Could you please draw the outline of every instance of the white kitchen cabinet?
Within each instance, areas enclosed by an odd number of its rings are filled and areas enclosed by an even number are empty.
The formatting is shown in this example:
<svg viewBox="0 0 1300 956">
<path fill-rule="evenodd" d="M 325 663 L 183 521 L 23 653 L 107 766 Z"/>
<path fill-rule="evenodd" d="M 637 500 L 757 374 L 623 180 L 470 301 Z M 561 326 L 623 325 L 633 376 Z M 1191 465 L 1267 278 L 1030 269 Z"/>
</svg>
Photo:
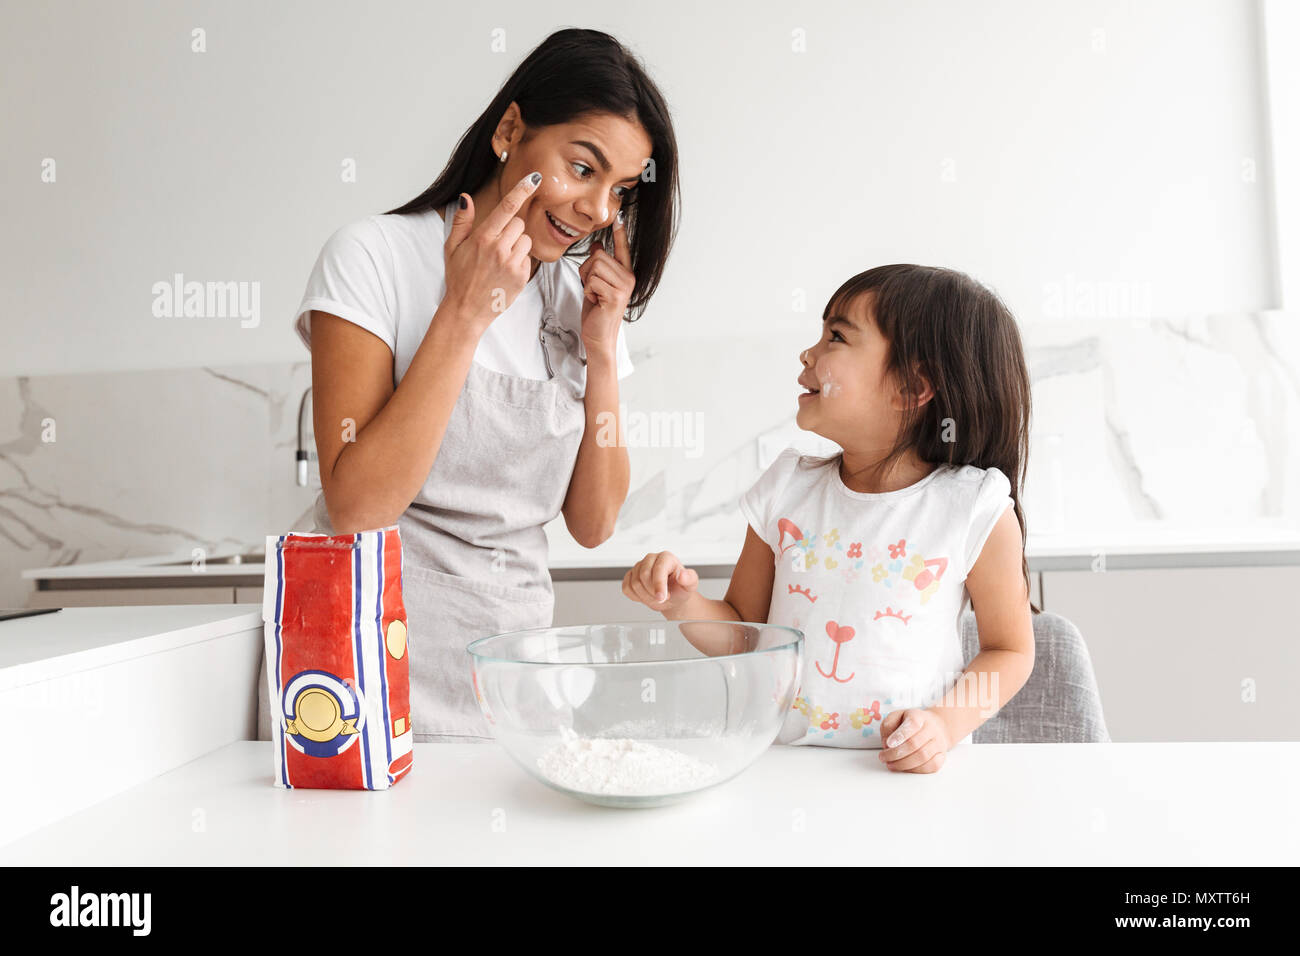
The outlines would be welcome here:
<svg viewBox="0 0 1300 956">
<path fill-rule="evenodd" d="M 61 611 L 5 621 L 0 646 L 0 712 L 5 715 L 5 733 L 0 736 L 0 767 L 6 768 L 5 814 L 0 815 L 0 845 L 85 808 L 231 742 L 256 737 L 258 664 L 264 635 L 259 607 L 231 605 L 228 599 L 211 605 L 67 607 Z M 167 824 L 187 834 L 202 806 L 185 806 Z"/>
<path fill-rule="evenodd" d="M 1300 668 L 1300 619 L 1292 603 L 1300 589 L 1300 566 L 1044 572 L 1042 586 L 1046 609 L 1066 617 L 1078 627 L 1091 653 L 1110 735 L 1117 742 L 1146 741 L 1300 740 L 1300 695 L 1295 694 L 1295 675 Z"/>
</svg>

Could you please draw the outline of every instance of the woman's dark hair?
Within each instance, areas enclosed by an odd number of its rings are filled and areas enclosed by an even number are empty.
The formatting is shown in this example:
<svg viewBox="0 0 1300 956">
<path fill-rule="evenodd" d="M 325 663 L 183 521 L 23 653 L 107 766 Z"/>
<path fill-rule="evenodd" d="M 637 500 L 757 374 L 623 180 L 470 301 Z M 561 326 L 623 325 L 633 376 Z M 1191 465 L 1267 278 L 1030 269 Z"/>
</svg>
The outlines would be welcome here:
<svg viewBox="0 0 1300 956">
<path fill-rule="evenodd" d="M 935 394 L 926 404 L 905 409 L 897 442 L 878 467 L 881 475 L 911 448 L 927 464 L 997 468 L 1008 478 L 1015 514 L 1024 540 L 1026 523 L 1020 499 L 1027 466 L 1031 396 L 1030 380 L 1017 323 L 1009 309 L 995 293 L 965 274 L 948 269 L 905 264 L 877 266 L 849 279 L 831 296 L 822 319 L 845 314 L 859 297 L 869 296 L 874 321 L 889 345 L 886 367 L 911 395 L 922 391 L 921 374 L 929 381 Z M 1027 563 L 1022 553 L 1022 568 L 1027 594 L 1030 590 Z M 838 455 L 821 462 L 840 461 Z"/>
<path fill-rule="evenodd" d="M 440 176 L 423 193 L 386 214 L 412 213 L 445 206 L 463 192 L 474 193 L 495 174 L 500 163 L 490 140 L 511 102 L 517 103 L 524 123 L 530 130 L 572 121 L 588 115 L 606 113 L 639 122 L 652 142 L 651 163 L 642 169 L 641 181 L 622 203 L 636 284 L 628 306 L 630 319 L 638 318 L 659 284 L 675 234 L 678 211 L 678 177 L 676 140 L 666 102 L 639 62 L 617 39 L 601 31 L 572 28 L 555 31 L 528 54 L 471 127 L 462 136 Z M 613 241 L 609 226 L 567 249 L 565 256 L 586 257 L 593 242 Z"/>
</svg>

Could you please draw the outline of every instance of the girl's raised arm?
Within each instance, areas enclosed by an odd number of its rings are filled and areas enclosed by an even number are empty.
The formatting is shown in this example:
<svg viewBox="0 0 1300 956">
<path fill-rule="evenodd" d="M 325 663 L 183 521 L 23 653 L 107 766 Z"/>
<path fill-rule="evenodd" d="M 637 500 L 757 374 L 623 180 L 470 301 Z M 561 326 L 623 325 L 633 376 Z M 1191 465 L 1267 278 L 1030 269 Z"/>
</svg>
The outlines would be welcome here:
<svg viewBox="0 0 1300 956">
<path fill-rule="evenodd" d="M 669 551 L 649 554 L 628 571 L 623 582 L 623 592 L 627 597 L 663 614 L 666 619 L 679 621 L 700 620 L 727 622 L 735 621 L 766 623 L 774 577 L 774 563 L 771 549 L 750 527 L 724 600 L 708 599 L 697 592 L 698 576 Z M 736 645 L 741 633 L 737 628 L 704 624 L 691 624 L 682 626 L 682 633 L 696 648 L 711 656 L 741 652 L 746 648 Z"/>
<path fill-rule="evenodd" d="M 724 601 L 737 612 L 739 620 L 757 623 L 766 623 L 771 601 L 775 570 L 775 559 L 771 549 L 754 530 L 751 526 L 747 526 L 747 535 Z"/>
</svg>

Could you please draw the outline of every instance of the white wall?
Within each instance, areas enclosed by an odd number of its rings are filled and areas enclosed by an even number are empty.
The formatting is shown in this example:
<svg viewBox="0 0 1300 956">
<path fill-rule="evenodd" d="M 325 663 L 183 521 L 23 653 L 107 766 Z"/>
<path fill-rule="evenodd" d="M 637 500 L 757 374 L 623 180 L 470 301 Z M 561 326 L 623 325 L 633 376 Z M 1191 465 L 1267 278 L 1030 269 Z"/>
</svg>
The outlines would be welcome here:
<svg viewBox="0 0 1300 956">
<path fill-rule="evenodd" d="M 289 322 L 320 245 L 339 224 L 404 202 L 436 178 L 453 144 L 528 49 L 554 28 L 574 24 L 611 30 L 644 57 L 673 107 L 682 158 L 684 221 L 666 283 L 630 342 L 635 350 L 671 337 L 815 328 L 825 297 L 847 276 L 882 261 L 918 261 L 967 269 L 999 289 L 1025 322 L 1043 318 L 1056 289 L 1118 283 L 1158 315 L 1276 306 L 1266 177 L 1243 182 L 1243 161 L 1265 157 L 1256 36 L 1258 11 L 1253 0 L 892 2 L 702 4 L 694 1 L 579 9 L 517 2 L 502 5 L 337 2 L 61 2 L 0 7 L 1 188 L 0 278 L 5 296 L 0 375 L 302 359 Z M 192 280 L 260 283 L 260 326 L 243 329 L 239 320 L 154 318 L 152 285 L 178 272 Z M 509 51 L 489 52 L 491 29 L 505 28 Z M 206 29 L 207 53 L 189 51 L 194 27 Z M 341 162 L 358 164 L 358 183 L 340 182 Z M 45 158 L 57 161 L 57 183 L 40 181 Z M 807 292 L 807 314 L 791 312 L 793 290 Z M 791 52 L 794 30 L 806 30 L 807 53 Z"/>
</svg>

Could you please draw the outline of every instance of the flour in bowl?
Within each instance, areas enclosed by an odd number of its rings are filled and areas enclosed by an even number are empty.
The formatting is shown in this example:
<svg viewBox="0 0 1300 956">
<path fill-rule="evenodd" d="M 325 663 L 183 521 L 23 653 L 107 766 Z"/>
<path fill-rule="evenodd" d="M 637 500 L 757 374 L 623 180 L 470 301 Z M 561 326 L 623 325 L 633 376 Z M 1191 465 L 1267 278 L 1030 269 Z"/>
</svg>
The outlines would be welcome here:
<svg viewBox="0 0 1300 956">
<path fill-rule="evenodd" d="M 544 776 L 561 787 L 579 792 L 609 795 L 655 795 L 681 792 L 696 789 L 712 782 L 718 773 L 716 766 L 675 750 L 663 748 L 634 739 L 582 738 L 567 728 L 561 728 L 563 741 L 541 755 L 536 763 Z"/>
</svg>

